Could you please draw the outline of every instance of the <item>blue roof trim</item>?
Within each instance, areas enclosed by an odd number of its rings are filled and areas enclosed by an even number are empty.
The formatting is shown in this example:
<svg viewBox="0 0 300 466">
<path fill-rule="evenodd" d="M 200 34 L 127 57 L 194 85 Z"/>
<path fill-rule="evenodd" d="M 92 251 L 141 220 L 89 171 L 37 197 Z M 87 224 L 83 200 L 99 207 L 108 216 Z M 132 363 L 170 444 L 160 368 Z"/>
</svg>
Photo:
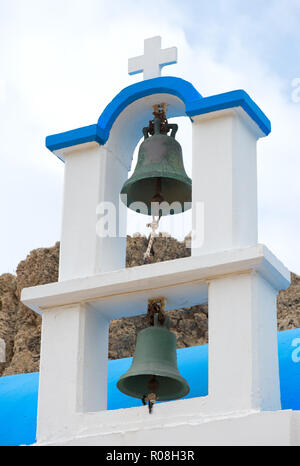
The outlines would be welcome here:
<svg viewBox="0 0 300 466">
<path fill-rule="evenodd" d="M 184 102 L 187 116 L 191 117 L 197 115 L 240 106 L 256 123 L 266 136 L 271 132 L 271 122 L 245 91 L 238 90 L 203 98 L 191 83 L 180 78 L 174 77 L 160 77 L 139 82 L 125 88 L 109 103 L 100 116 L 97 124 L 84 127 L 62 133 L 49 136 L 46 139 L 46 146 L 49 150 L 53 151 L 93 141 L 97 142 L 101 145 L 105 144 L 109 137 L 110 131 L 116 119 L 126 107 L 135 101 L 144 97 L 155 94 L 164 93 L 175 95 Z"/>
<path fill-rule="evenodd" d="M 106 140 L 107 140 L 109 135 L 105 134 L 105 132 L 95 124 L 92 125 L 53 135 L 46 137 L 46 147 L 53 152 L 53 151 L 68 147 L 70 147 L 81 144 L 94 141 L 98 142 L 100 144 L 105 144 Z"/>
<path fill-rule="evenodd" d="M 271 122 L 261 110 L 244 90 L 236 90 L 234 91 L 203 98 L 198 101 L 189 102 L 186 108 L 187 115 L 191 117 L 197 115 L 204 114 L 216 111 L 240 106 L 253 119 L 266 136 L 271 132 Z"/>
</svg>

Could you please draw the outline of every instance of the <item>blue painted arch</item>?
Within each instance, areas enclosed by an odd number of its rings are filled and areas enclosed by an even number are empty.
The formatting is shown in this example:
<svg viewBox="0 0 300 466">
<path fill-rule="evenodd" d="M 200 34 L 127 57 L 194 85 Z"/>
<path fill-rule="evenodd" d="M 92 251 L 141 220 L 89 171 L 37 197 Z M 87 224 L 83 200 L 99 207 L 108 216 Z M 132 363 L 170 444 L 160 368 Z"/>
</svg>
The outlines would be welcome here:
<svg viewBox="0 0 300 466">
<path fill-rule="evenodd" d="M 49 136 L 46 139 L 46 145 L 49 150 L 54 151 L 88 142 L 95 141 L 101 145 L 103 145 L 108 141 L 111 129 L 118 116 L 132 103 L 147 96 L 163 93 L 173 95 L 177 97 L 184 103 L 186 115 L 190 117 L 197 115 L 235 107 L 241 107 L 257 125 L 265 136 L 271 132 L 271 124 L 268 118 L 245 91 L 241 90 L 237 90 L 207 97 L 203 97 L 190 82 L 177 77 L 173 77 L 169 76 L 150 79 L 133 84 L 125 88 L 109 103 L 100 116 L 96 124 Z"/>
<path fill-rule="evenodd" d="M 106 107 L 99 118 L 98 125 L 104 132 L 107 136 L 108 140 L 110 129 L 117 118 L 126 107 L 135 101 L 147 96 L 155 94 L 170 94 L 175 96 L 182 100 L 185 106 L 202 98 L 201 94 L 197 91 L 191 83 L 178 77 L 160 77 L 139 82 L 124 88 Z"/>
</svg>

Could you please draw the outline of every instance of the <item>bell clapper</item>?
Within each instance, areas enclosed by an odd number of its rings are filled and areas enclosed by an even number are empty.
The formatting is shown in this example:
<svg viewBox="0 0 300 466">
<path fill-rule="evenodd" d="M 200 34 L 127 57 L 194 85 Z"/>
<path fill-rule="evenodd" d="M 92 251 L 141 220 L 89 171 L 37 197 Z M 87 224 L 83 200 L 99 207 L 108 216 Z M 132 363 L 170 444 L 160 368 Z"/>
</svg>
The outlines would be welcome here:
<svg viewBox="0 0 300 466">
<path fill-rule="evenodd" d="M 166 299 L 162 297 L 161 298 L 151 299 L 148 300 L 148 310 L 147 314 L 150 326 L 155 326 L 159 325 L 163 326 L 165 323 L 168 327 L 164 313 L 164 309 L 166 304 Z M 152 376 L 147 385 L 149 392 L 148 396 L 144 395 L 141 402 L 145 405 L 148 403 L 149 414 L 153 413 L 152 412 L 153 406 L 158 399 L 157 393 L 159 389 L 159 383 L 155 375 Z"/>
<path fill-rule="evenodd" d="M 148 402 L 148 406 L 149 414 L 153 413 L 152 412 L 153 406 L 157 399 L 155 394 L 153 393 L 152 393 L 147 396 L 145 394 L 142 399 L 142 401 L 143 405 L 147 405 Z"/>
<path fill-rule="evenodd" d="M 157 390 L 158 392 L 159 384 L 155 375 L 153 375 L 148 383 L 148 388 L 152 391 L 148 395 L 144 395 L 142 399 L 143 404 L 146 405 L 148 401 L 148 405 L 149 413 L 150 415 L 152 412 L 153 405 L 154 405 L 158 398 L 156 394 Z"/>
</svg>

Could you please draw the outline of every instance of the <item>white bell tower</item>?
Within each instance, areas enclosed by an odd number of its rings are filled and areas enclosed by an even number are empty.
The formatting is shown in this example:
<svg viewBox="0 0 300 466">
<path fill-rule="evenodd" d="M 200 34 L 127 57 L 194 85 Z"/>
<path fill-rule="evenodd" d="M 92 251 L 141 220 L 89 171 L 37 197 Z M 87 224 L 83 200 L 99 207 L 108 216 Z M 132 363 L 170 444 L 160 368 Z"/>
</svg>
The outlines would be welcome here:
<svg viewBox="0 0 300 466">
<path fill-rule="evenodd" d="M 271 129 L 269 120 L 244 90 L 204 97 L 188 82 L 178 77 L 160 77 L 161 67 L 177 61 L 177 48 L 161 49 L 161 37 L 145 40 L 145 56 L 129 59 L 129 74 L 144 72 L 144 80 L 122 90 L 104 110 L 96 124 L 47 137 L 46 146 L 65 162 L 64 197 L 59 276 L 59 282 L 23 289 L 21 302 L 42 315 L 42 339 L 38 415 L 37 445 L 212 445 L 265 444 L 292 443 L 293 412 L 281 410 L 277 351 L 276 298 L 279 290 L 287 288 L 290 283 L 289 271 L 257 238 L 257 187 L 256 146 L 259 138 L 267 136 Z M 209 393 L 207 397 L 185 399 L 158 404 L 151 417 L 143 407 L 107 411 L 107 372 L 109 323 L 112 319 L 146 313 L 148 298 L 166 297 L 166 310 L 208 303 L 209 311 Z M 131 167 L 132 155 L 144 125 L 151 119 L 152 106 L 161 102 L 168 103 L 168 117 L 188 116 L 191 120 L 193 144 L 192 202 L 193 222 L 192 257 L 125 269 L 126 241 L 126 209 L 120 201 L 120 191 Z M 99 236 L 97 222 L 103 213 L 103 202 L 114 206 L 116 236 Z"/>
</svg>

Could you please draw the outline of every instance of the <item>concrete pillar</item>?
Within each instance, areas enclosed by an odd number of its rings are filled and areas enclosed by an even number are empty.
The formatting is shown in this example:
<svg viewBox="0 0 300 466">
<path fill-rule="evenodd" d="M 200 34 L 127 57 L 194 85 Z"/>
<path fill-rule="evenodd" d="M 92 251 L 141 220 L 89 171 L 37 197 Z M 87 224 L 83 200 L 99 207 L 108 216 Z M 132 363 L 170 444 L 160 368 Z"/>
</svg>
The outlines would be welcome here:
<svg viewBox="0 0 300 466">
<path fill-rule="evenodd" d="M 209 396 L 212 409 L 218 411 L 235 411 L 252 409 L 265 410 L 277 410 L 281 408 L 278 364 L 276 300 L 277 292 L 259 273 L 250 271 L 237 275 L 232 275 L 210 280 L 208 294 L 209 316 Z"/>
<path fill-rule="evenodd" d="M 59 281 L 94 275 L 98 273 L 110 271 L 125 267 L 126 241 L 126 211 L 119 202 L 119 194 L 123 184 L 127 178 L 128 171 L 122 163 L 107 148 L 100 146 L 96 143 L 92 143 L 70 149 L 64 154 L 65 167 L 63 213 L 60 252 Z M 96 230 L 100 217 L 107 214 L 106 210 L 101 209 L 101 202 L 110 203 L 110 212 L 115 223 L 109 225 L 115 230 L 116 236 L 100 237 Z M 119 230 L 123 231 L 123 236 L 119 236 Z"/>
<path fill-rule="evenodd" d="M 193 230 L 196 234 L 192 241 L 192 255 L 200 255 L 223 250 L 254 245 L 257 243 L 257 185 L 256 144 L 259 134 L 249 116 L 241 110 L 235 109 L 228 109 L 193 117 L 193 211 Z"/>
<path fill-rule="evenodd" d="M 107 409 L 107 373 L 108 351 L 108 333 L 109 321 L 100 313 L 94 310 L 87 304 L 76 304 L 76 305 L 48 310 L 43 313 L 42 330 L 42 340 L 40 368 L 37 440 L 44 440 L 47 436 L 59 433 L 65 434 L 72 424 L 77 413 L 92 411 L 99 411 Z"/>
</svg>

